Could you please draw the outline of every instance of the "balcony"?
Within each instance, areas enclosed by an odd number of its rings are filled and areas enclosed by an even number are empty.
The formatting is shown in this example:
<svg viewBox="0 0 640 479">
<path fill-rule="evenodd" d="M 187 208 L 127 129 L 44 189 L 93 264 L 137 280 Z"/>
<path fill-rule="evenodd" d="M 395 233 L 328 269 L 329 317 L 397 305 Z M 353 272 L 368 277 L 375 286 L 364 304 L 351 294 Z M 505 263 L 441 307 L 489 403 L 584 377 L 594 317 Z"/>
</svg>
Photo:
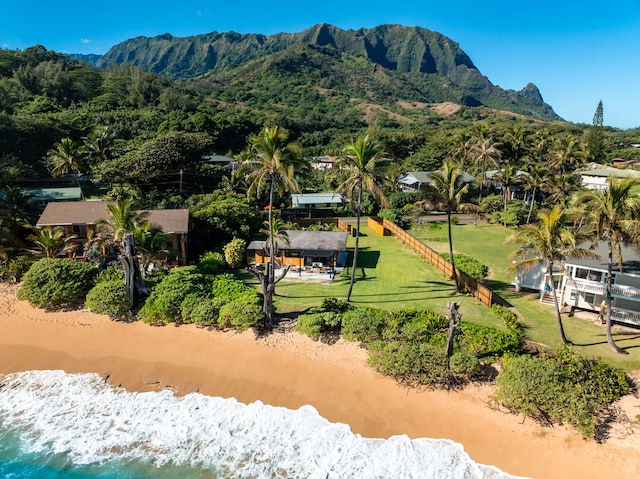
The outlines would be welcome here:
<svg viewBox="0 0 640 479">
<path fill-rule="evenodd" d="M 616 322 L 620 324 L 624 324 L 635 327 L 640 327 L 640 312 L 625 310 L 613 308 L 611 315 L 611 319 Z"/>
<path fill-rule="evenodd" d="M 575 278 L 570 278 L 567 283 L 567 285 L 579 291 L 597 294 L 604 296 L 605 294 L 605 285 L 604 283 Z M 614 284 L 612 287 L 612 296 L 640 301 L 640 289 L 625 285 L 620 285 Z"/>
</svg>

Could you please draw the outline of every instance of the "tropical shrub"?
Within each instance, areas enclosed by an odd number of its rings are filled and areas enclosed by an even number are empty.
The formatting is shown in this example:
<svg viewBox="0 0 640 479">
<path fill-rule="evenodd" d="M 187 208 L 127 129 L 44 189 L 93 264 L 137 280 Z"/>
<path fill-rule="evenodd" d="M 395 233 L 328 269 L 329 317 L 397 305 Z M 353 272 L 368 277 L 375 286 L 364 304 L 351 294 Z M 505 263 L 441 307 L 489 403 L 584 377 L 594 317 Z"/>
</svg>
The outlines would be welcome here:
<svg viewBox="0 0 640 479">
<path fill-rule="evenodd" d="M 127 294 L 123 279 L 116 279 L 114 280 L 103 280 L 97 283 L 87 294 L 84 306 L 93 312 L 101 314 L 106 314 L 114 316 L 121 315 L 130 309 L 132 305 L 132 301 Z"/>
<path fill-rule="evenodd" d="M 221 252 L 213 251 L 209 251 L 201 255 L 197 264 L 197 266 L 201 273 L 212 275 L 216 275 L 222 273 L 226 267 L 226 263 L 224 257 Z"/>
<path fill-rule="evenodd" d="M 524 204 L 521 200 L 512 200 L 507 205 L 506 212 L 505 210 L 501 210 L 491 213 L 491 218 L 493 222 L 503 224 L 507 226 L 517 226 L 524 223 L 528 212 Z"/>
<path fill-rule="evenodd" d="M 32 259 L 19 257 L 8 259 L 0 260 L 0 282 L 16 283 L 20 281 L 25 273 L 28 271 L 32 263 Z"/>
<path fill-rule="evenodd" d="M 447 367 L 447 359 L 444 349 L 436 347 L 426 343 L 399 341 L 375 341 L 369 345 L 369 364 L 377 371 L 393 378 L 402 384 L 411 386 L 420 385 L 437 385 L 446 384 L 454 379 Z"/>
<path fill-rule="evenodd" d="M 485 278 L 489 272 L 489 267 L 481 263 L 473 257 L 463 254 L 454 254 L 455 264 L 457 268 L 458 268 L 469 276 L 479 281 Z M 448 261 L 451 262 L 451 257 L 449 253 L 441 253 L 441 256 Z"/>
<path fill-rule="evenodd" d="M 224 257 L 226 262 L 230 268 L 234 269 L 241 265 L 243 261 L 244 254 L 246 246 L 246 241 L 239 238 L 235 238 L 224 246 Z"/>
<path fill-rule="evenodd" d="M 27 301 L 34 306 L 44 308 L 68 306 L 74 302 L 82 299 L 93 285 L 93 281 L 98 272 L 96 268 L 90 264 L 62 258 L 43 258 L 33 264 L 24 277 L 22 285 L 18 293 L 18 298 Z"/>
<path fill-rule="evenodd" d="M 509 357 L 504 360 L 502 371 L 496 381 L 497 388 L 494 399 L 512 411 L 532 418 L 544 424 L 565 423 L 573 424 L 584 437 L 593 437 L 596 432 L 596 427 L 599 414 L 615 400 L 632 391 L 624 372 L 595 359 L 587 359 L 580 357 L 568 348 L 563 348 L 557 352 L 557 357 L 542 356 L 534 357 L 524 355 Z"/>
<path fill-rule="evenodd" d="M 524 332 L 522 326 L 518 321 L 517 316 L 513 312 L 498 304 L 491 305 L 491 309 L 494 315 L 503 322 L 509 331 L 521 337 Z"/>
<path fill-rule="evenodd" d="M 187 294 L 181 303 L 181 309 L 180 314 L 184 323 L 194 323 L 208 326 L 217 324 L 217 321 L 220 309 L 225 302 L 201 292 Z"/>
<path fill-rule="evenodd" d="M 222 328 L 232 327 L 239 331 L 243 331 L 257 325 L 262 320 L 263 316 L 261 307 L 254 302 L 248 301 L 247 296 L 244 298 L 240 298 L 232 301 L 224 305 L 220 308 L 218 320 L 218 326 Z"/>
<path fill-rule="evenodd" d="M 522 346 L 519 335 L 512 332 L 504 331 L 495 328 L 468 322 L 462 322 L 456 332 L 456 338 L 459 346 L 468 352 L 480 358 L 495 359 L 499 358 L 508 353 L 518 353 L 522 351 Z"/>
<path fill-rule="evenodd" d="M 372 308 L 354 308 L 345 312 L 342 316 L 342 335 L 346 340 L 353 341 L 358 341 L 366 345 L 374 341 L 381 339 L 386 322 L 384 311 Z"/>
<path fill-rule="evenodd" d="M 153 324 L 162 324 L 177 321 L 182 321 L 182 302 L 189 294 L 198 294 L 203 296 L 207 295 L 206 280 L 205 276 L 199 272 L 197 267 L 194 266 L 172 269 L 155 287 L 138 314 L 145 322 Z"/>
<path fill-rule="evenodd" d="M 463 350 L 457 350 L 452 355 L 449 361 L 450 370 L 455 373 L 467 377 L 471 377 L 477 374 L 481 368 L 480 360 L 475 356 Z"/>
</svg>

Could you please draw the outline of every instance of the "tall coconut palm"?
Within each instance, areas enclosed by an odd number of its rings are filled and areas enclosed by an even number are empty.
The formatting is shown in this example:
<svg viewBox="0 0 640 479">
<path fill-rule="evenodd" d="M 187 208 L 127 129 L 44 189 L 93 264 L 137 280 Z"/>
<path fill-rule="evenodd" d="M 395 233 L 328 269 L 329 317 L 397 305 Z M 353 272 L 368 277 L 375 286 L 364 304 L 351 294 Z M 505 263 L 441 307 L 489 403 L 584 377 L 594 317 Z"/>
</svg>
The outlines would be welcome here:
<svg viewBox="0 0 640 479">
<path fill-rule="evenodd" d="M 53 149 L 48 150 L 47 155 L 47 161 L 49 169 L 53 177 L 56 177 L 69 174 L 75 174 L 77 186 L 80 187 L 79 178 L 78 176 L 85 168 L 84 162 L 85 158 L 85 149 L 83 145 L 69 138 L 63 138 L 60 142 L 56 142 Z"/>
<path fill-rule="evenodd" d="M 432 181 L 429 186 L 440 209 L 443 209 L 447 214 L 449 250 L 453 270 L 453 275 L 456 293 L 460 292 L 458 276 L 456 271 L 453 250 L 451 220 L 451 214 L 458 210 L 463 195 L 468 191 L 468 185 L 462 183 L 462 172 L 459 167 L 448 161 L 447 160 L 439 171 L 431 173 L 430 177 Z"/>
<path fill-rule="evenodd" d="M 559 205 L 548 211 L 543 211 L 538 214 L 538 223 L 525 225 L 505 240 L 506 244 L 515 244 L 520 247 L 508 257 L 513 261 L 507 271 L 515 273 L 519 269 L 526 271 L 536 266 L 541 262 L 545 263 L 551 282 L 550 287 L 552 292 L 559 331 L 563 344 L 569 344 L 563 326 L 555 283 L 553 279 L 553 269 L 555 265 L 561 265 L 562 258 L 588 258 L 596 256 L 593 252 L 586 248 L 582 248 L 578 245 L 587 238 L 586 234 L 582 231 L 573 227 L 569 220 L 568 215 Z"/>
<path fill-rule="evenodd" d="M 583 163 L 586 157 L 585 146 L 574 137 L 574 136 L 569 134 L 553 142 L 551 162 L 550 166 L 555 170 L 563 174 L 575 170 L 577 166 Z"/>
<path fill-rule="evenodd" d="M 289 142 L 289 133 L 284 129 L 278 126 L 264 128 L 261 133 L 250 138 L 250 151 L 252 155 L 241 163 L 236 175 L 243 176 L 248 186 L 247 196 L 259 196 L 265 188 L 268 188 L 268 218 L 269 230 L 273 232 L 273 210 L 275 193 L 285 191 L 296 192 L 300 190 L 295 176 L 297 172 L 303 169 L 303 165 L 299 158 L 300 145 L 296 142 Z M 274 315 L 272 299 L 275 292 L 275 286 L 277 282 L 275 278 L 275 234 L 268 238 L 270 259 L 265 278 L 261 279 L 263 288 L 265 323 L 267 327 L 272 327 L 274 323 Z"/>
<path fill-rule="evenodd" d="M 610 177 L 607 181 L 607 188 L 603 190 L 589 190 L 578 195 L 575 200 L 575 205 L 583 209 L 586 215 L 588 223 L 591 225 L 596 236 L 596 241 L 606 241 L 608 249 L 608 264 L 605 296 L 606 312 L 606 330 L 607 340 L 612 349 L 618 353 L 627 353 L 616 345 L 611 334 L 613 266 L 615 260 L 622 274 L 623 271 L 623 260 L 621 250 L 622 245 L 630 242 L 633 231 L 637 226 L 640 219 L 640 181 L 634 178 L 616 179 Z"/>
<path fill-rule="evenodd" d="M 482 138 L 473 145 L 471 152 L 471 160 L 475 166 L 475 170 L 480 176 L 480 197 L 482 197 L 482 190 L 486 183 L 486 173 L 490 166 L 497 168 L 499 167 L 499 162 L 502 154 L 499 148 L 500 147 L 500 143 L 494 141 L 490 136 L 486 138 Z"/>
<path fill-rule="evenodd" d="M 384 180 L 381 175 L 384 171 L 383 165 L 384 161 L 381 157 L 383 150 L 382 145 L 367 134 L 346 145 L 344 149 L 345 156 L 339 161 L 338 166 L 342 172 L 346 174 L 346 178 L 338 188 L 348 194 L 350 198 L 356 197 L 356 235 L 350 283 L 345 300 L 350 301 L 354 283 L 358 256 L 363 195 L 365 189 L 371 193 L 384 207 L 388 207 L 388 201 L 383 192 L 381 186 Z"/>
<path fill-rule="evenodd" d="M 531 164 L 526 168 L 527 174 L 524 178 L 524 186 L 525 190 L 530 192 L 530 203 L 526 223 L 530 224 L 533 209 L 537 192 L 541 190 L 547 184 L 549 176 L 548 175 L 548 169 L 537 164 Z"/>
<path fill-rule="evenodd" d="M 36 227 L 33 234 L 27 238 L 36 244 L 37 249 L 32 251 L 36 254 L 41 255 L 47 258 L 55 258 L 61 254 L 70 253 L 78 246 L 72 242 L 78 235 L 65 235 L 65 231 L 63 227 L 59 226 L 54 227 L 48 226 L 41 229 Z"/>
<path fill-rule="evenodd" d="M 104 125 L 93 129 L 87 136 L 82 138 L 85 152 L 88 159 L 91 165 L 107 160 L 111 157 L 111 155 L 113 144 L 113 135 L 110 129 Z"/>
<path fill-rule="evenodd" d="M 101 236 L 121 247 L 124 235 L 128 233 L 133 233 L 136 226 L 144 223 L 148 214 L 143 212 L 138 212 L 134 207 L 133 199 L 127 198 L 125 200 L 107 204 L 107 218 L 101 221 L 97 226 Z"/>
<path fill-rule="evenodd" d="M 504 225 L 506 226 L 506 214 L 508 202 L 511 198 L 511 187 L 517 183 L 519 179 L 517 175 L 517 169 L 515 165 L 511 163 L 508 163 L 499 170 L 495 177 L 497 181 L 501 184 L 503 192 L 503 208 L 505 219 Z"/>
</svg>

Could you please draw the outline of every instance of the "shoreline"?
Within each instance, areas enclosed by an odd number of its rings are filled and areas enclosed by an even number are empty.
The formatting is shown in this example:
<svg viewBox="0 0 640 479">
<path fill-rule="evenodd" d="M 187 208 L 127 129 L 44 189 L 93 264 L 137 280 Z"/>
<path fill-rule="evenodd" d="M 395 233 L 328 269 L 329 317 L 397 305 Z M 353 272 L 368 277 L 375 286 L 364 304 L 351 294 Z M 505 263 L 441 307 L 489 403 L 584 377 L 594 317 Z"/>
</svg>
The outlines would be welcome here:
<svg viewBox="0 0 640 479">
<path fill-rule="evenodd" d="M 530 420 L 492 408 L 488 404 L 492 390 L 490 386 L 472 385 L 461 391 L 422 391 L 404 388 L 369 368 L 366 363 L 367 352 L 355 344 L 340 340 L 331 346 L 292 332 L 277 332 L 257 339 L 252 331 L 243 333 L 212 331 L 191 325 L 154 327 L 139 322 L 125 323 L 86 311 L 46 312 L 16 299 L 17 285 L 0 285 L 0 374 L 39 369 L 60 369 L 70 373 L 96 372 L 112 385 L 139 392 L 169 389 L 178 394 L 197 392 L 211 396 L 232 397 L 245 404 L 259 400 L 266 404 L 294 409 L 310 404 L 328 421 L 348 424 L 354 432 L 366 437 L 388 438 L 393 435 L 405 434 L 412 438 L 426 437 L 452 440 L 461 444 L 476 463 L 496 466 L 508 474 L 536 478 L 623 478 L 640 476 L 640 426 L 634 419 L 640 412 L 640 400 L 633 396 L 624 397 L 618 406 L 632 421 L 613 424 L 605 444 L 583 439 L 572 429 L 564 427 L 543 427 Z"/>
</svg>

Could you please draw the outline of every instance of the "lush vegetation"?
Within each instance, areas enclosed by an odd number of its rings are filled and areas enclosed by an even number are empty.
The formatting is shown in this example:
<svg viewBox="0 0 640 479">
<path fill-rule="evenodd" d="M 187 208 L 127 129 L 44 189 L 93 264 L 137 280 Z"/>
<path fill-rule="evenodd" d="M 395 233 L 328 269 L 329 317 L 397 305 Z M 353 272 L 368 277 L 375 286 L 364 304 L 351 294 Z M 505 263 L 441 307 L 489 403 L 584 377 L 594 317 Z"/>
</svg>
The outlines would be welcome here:
<svg viewBox="0 0 640 479">
<path fill-rule="evenodd" d="M 34 306 L 42 308 L 52 308 L 68 306 L 77 301 L 82 301 L 93 284 L 94 279 L 98 272 L 96 268 L 89 264 L 61 259 L 43 258 L 32 265 L 25 275 L 18 293 L 18 298 L 27 301 Z"/>
</svg>

